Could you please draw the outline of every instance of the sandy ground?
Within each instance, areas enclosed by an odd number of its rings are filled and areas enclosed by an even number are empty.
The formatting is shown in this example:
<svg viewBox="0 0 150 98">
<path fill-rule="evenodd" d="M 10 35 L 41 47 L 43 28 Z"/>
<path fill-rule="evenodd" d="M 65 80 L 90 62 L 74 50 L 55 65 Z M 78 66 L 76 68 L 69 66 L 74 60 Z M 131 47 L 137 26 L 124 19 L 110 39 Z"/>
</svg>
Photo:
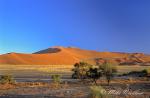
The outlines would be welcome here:
<svg viewBox="0 0 150 98">
<path fill-rule="evenodd" d="M 47 83 L 43 82 L 20 82 L 13 85 L 5 84 L 7 85 L 0 85 L 0 98 L 89 98 L 90 91 L 89 87 L 93 84 L 86 82 L 84 82 L 84 83 L 78 80 L 79 81 L 74 81 L 62 82 L 58 87 L 57 85 L 52 83 L 52 82 Z M 132 98 L 149 98 L 150 96 L 150 82 L 148 81 L 135 80 L 131 82 L 132 81 L 126 80 L 122 80 L 116 79 L 118 80 L 113 80 L 109 86 L 108 87 L 106 81 L 102 80 L 97 83 L 107 90 L 114 89 L 124 90 L 128 88 L 129 87 L 131 91 L 139 90 L 143 93 L 140 95 L 133 95 L 129 97 Z M 115 98 L 128 98 L 127 95 L 116 95 L 118 96 Z M 117 96 L 115 95 L 112 96 Z"/>
<path fill-rule="evenodd" d="M 17 82 L 17 84 L 13 85 L 0 85 L 0 98 L 88 98 L 88 97 L 90 93 L 90 89 L 89 88 L 92 84 L 87 83 L 83 83 L 78 80 L 72 79 L 70 79 L 71 75 L 71 68 L 67 69 L 68 67 L 69 66 L 65 66 L 61 67 L 62 69 L 62 71 L 60 70 L 60 66 L 51 67 L 52 66 L 48 66 L 42 65 L 44 66 L 38 65 L 40 66 L 26 65 L 4 65 L 0 65 L 0 74 L 9 74 L 13 75 L 13 76 Z M 117 77 L 112 81 L 110 86 L 107 86 L 106 80 L 102 78 L 100 82 L 99 80 L 99 85 L 101 85 L 106 89 L 115 89 L 113 88 L 122 89 L 126 89 L 129 84 L 132 90 L 139 90 L 142 92 L 144 92 L 145 93 L 139 96 L 134 96 L 130 97 L 130 96 L 127 97 L 126 98 L 149 98 L 150 96 L 150 78 L 149 81 L 144 79 L 145 78 L 133 78 L 132 81 L 125 77 L 122 77 L 120 78 Z M 51 80 L 50 78 L 52 74 L 58 74 L 62 75 L 62 82 L 59 88 L 57 88 L 53 85 Z M 138 67 L 134 66 L 128 67 L 130 66 L 126 66 L 124 67 L 119 67 L 119 71 L 123 73 L 134 69 L 139 70 L 147 68 L 150 68 L 148 67 Z M 124 94 L 123 96 L 118 96 L 118 98 L 125 98 Z M 53 69 L 53 70 L 51 69 L 52 67 Z M 62 68 L 65 68 L 65 70 L 64 69 Z M 65 71 L 66 71 L 66 73 L 64 72 Z"/>
</svg>

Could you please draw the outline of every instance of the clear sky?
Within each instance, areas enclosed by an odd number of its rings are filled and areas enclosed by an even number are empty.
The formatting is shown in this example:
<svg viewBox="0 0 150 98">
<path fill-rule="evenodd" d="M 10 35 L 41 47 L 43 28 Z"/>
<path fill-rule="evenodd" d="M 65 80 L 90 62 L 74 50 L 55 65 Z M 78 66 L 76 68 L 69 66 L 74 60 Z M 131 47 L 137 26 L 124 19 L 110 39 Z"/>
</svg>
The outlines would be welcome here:
<svg viewBox="0 0 150 98">
<path fill-rule="evenodd" d="M 21 52 L 30 53 L 53 46 L 72 46 L 81 48 L 86 49 L 102 51 L 107 51 L 130 52 L 139 52 L 150 53 L 150 0 L 0 0 L 0 54 L 10 52 Z"/>
</svg>

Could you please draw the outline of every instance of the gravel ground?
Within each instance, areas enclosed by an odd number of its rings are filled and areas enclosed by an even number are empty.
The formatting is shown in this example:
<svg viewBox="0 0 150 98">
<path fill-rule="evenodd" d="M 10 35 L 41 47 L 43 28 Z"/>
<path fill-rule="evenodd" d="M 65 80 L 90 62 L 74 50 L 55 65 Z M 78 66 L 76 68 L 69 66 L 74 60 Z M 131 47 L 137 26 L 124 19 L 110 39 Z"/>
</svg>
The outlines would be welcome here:
<svg viewBox="0 0 150 98">
<path fill-rule="evenodd" d="M 0 98 L 87 98 L 90 92 L 89 86 L 92 84 L 88 84 L 77 81 L 71 81 L 67 83 L 65 83 L 63 82 L 59 87 L 59 88 L 54 87 L 54 85 L 49 83 L 41 83 L 39 86 L 39 83 L 35 83 L 33 82 L 29 83 L 29 82 L 25 84 L 26 83 L 19 83 L 14 86 L 8 85 L 4 86 L 4 88 L 7 87 L 6 89 L 2 89 L 2 85 L 0 85 Z M 150 96 L 150 82 L 148 81 L 144 81 L 132 83 L 125 81 L 124 82 L 118 81 L 112 81 L 110 86 L 107 86 L 107 83 L 105 82 L 100 81 L 99 84 L 102 85 L 103 88 L 108 89 L 116 89 L 114 88 L 121 89 L 126 89 L 128 85 L 131 90 L 135 90 L 140 89 L 142 93 L 143 91 L 144 93 L 144 94 L 140 96 L 129 97 L 132 98 L 149 98 Z M 118 98 L 125 98 L 125 96 L 118 96 Z"/>
</svg>

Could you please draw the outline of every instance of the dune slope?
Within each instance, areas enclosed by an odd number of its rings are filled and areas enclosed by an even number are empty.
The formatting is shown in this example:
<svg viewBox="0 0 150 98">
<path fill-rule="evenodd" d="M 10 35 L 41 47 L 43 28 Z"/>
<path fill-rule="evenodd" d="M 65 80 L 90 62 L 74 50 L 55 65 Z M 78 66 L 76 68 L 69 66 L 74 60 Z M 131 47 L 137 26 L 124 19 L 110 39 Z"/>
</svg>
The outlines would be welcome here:
<svg viewBox="0 0 150 98">
<path fill-rule="evenodd" d="M 61 47 L 53 47 L 51 48 L 50 48 L 36 52 L 32 54 L 15 53 L 11 53 L 0 55 L 0 64 L 14 64 L 18 65 L 20 64 L 25 65 L 23 64 L 30 65 L 47 65 L 54 64 L 59 65 L 57 64 L 64 65 L 68 65 L 73 64 L 80 61 L 84 61 L 96 58 L 117 58 L 112 60 L 119 63 L 120 64 L 132 64 L 137 63 L 142 64 L 146 64 L 150 62 L 150 56 L 139 53 L 130 54 L 128 53 L 110 52 L 100 52 L 88 50 L 78 49 L 80 48 L 67 47 L 69 48 Z"/>
</svg>

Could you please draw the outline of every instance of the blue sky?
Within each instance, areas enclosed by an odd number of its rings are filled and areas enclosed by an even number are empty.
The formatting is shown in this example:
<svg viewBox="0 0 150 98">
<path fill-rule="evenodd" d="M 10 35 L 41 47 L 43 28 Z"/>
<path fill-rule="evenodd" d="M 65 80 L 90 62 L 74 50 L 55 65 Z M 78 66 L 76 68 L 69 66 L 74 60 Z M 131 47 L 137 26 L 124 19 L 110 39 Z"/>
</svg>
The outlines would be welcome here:
<svg viewBox="0 0 150 98">
<path fill-rule="evenodd" d="M 101 51 L 107 51 L 130 52 L 139 52 L 150 53 L 150 0 L 0 0 L 0 54 L 11 52 L 21 52 L 30 53 L 53 46 L 72 46 L 87 49 Z"/>
</svg>

